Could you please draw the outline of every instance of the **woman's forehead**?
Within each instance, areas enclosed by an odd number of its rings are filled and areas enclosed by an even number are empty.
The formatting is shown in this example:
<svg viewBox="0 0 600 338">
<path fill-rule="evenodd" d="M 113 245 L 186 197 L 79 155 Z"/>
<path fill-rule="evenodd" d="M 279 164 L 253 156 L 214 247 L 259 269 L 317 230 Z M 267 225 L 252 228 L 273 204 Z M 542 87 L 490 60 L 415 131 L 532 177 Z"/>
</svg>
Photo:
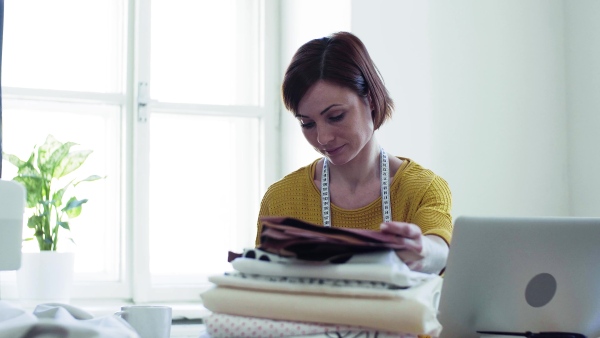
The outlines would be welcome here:
<svg viewBox="0 0 600 338">
<path fill-rule="evenodd" d="M 331 82 L 320 80 L 310 87 L 300 101 L 298 107 L 298 114 L 300 115 L 309 116 L 306 114 L 320 114 L 326 109 L 332 106 L 343 106 L 355 104 L 360 101 L 360 97 L 351 89 Z"/>
</svg>

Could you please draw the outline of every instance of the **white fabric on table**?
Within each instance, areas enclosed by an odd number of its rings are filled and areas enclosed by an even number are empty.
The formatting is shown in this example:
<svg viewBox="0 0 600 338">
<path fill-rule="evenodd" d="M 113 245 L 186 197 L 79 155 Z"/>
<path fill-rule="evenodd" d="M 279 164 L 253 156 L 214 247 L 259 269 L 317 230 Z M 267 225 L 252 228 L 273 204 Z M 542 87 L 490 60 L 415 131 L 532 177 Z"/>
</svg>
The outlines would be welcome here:
<svg viewBox="0 0 600 338">
<path fill-rule="evenodd" d="M 234 259 L 231 263 L 233 268 L 237 271 L 249 274 L 257 274 L 267 276 L 298 277 L 374 281 L 387 283 L 402 287 L 408 287 L 420 284 L 424 281 L 438 276 L 410 270 L 406 264 L 400 260 L 393 250 L 359 254 L 352 256 L 347 262 L 338 264 L 313 262 L 280 257 L 277 262 L 269 262 L 256 259 L 242 257 Z M 262 255 L 264 251 L 253 249 Z"/>
<path fill-rule="evenodd" d="M 94 318 L 88 313 L 82 310 L 66 304 L 39 304 L 31 314 L 6 302 L 0 301 L 0 338 L 33 338 L 38 336 L 42 337 L 79 338 L 139 338 L 139 336 L 131 326 L 121 318 L 114 316 L 110 316 Z"/>
</svg>

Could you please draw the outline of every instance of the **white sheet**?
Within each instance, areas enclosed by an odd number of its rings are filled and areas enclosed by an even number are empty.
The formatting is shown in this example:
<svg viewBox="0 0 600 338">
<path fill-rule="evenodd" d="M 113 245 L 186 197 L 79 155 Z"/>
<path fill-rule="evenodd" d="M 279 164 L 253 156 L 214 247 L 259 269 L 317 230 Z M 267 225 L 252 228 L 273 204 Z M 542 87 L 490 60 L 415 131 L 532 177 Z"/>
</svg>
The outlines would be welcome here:
<svg viewBox="0 0 600 338">
<path fill-rule="evenodd" d="M 268 276 L 299 277 L 355 280 L 383 282 L 402 287 L 408 287 L 420 284 L 425 281 L 439 276 L 427 274 L 410 270 L 406 264 L 399 259 L 393 250 L 379 252 L 354 255 L 348 262 L 340 264 L 318 263 L 279 257 L 277 261 L 266 262 L 256 259 L 239 257 L 231 262 L 234 269 L 240 272 Z"/>
<path fill-rule="evenodd" d="M 342 296 L 369 298 L 403 298 L 402 289 L 394 289 L 392 285 L 381 282 L 376 282 L 349 280 L 340 280 L 316 278 L 296 277 L 285 277 L 254 275 L 250 275 L 238 272 L 232 272 L 219 276 L 210 276 L 209 281 L 219 286 L 235 287 L 235 288 L 282 292 L 309 294 L 316 294 Z"/>
<path fill-rule="evenodd" d="M 50 337 L 71 338 L 139 338 L 139 336 L 131 326 L 121 318 L 114 316 L 108 316 L 95 318 L 85 311 L 66 304 L 39 304 L 32 313 L 26 311 L 0 300 L 0 338 L 23 338 L 52 335 Z"/>
</svg>

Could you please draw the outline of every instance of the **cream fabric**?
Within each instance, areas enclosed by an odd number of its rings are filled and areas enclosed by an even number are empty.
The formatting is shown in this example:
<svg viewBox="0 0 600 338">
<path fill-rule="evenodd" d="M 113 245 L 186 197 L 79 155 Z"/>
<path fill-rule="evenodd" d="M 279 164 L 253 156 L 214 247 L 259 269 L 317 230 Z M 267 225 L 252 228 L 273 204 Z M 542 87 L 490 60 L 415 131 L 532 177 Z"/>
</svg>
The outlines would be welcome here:
<svg viewBox="0 0 600 338">
<path fill-rule="evenodd" d="M 382 299 L 347 297 L 262 291 L 217 286 L 201 295 L 205 307 L 214 312 L 242 316 L 318 323 L 352 325 L 393 332 L 438 336 L 441 330 L 441 326 L 436 317 L 438 302 L 442 284 L 442 278 L 436 277 L 412 288 L 396 291 L 402 294 L 401 299 Z"/>
</svg>

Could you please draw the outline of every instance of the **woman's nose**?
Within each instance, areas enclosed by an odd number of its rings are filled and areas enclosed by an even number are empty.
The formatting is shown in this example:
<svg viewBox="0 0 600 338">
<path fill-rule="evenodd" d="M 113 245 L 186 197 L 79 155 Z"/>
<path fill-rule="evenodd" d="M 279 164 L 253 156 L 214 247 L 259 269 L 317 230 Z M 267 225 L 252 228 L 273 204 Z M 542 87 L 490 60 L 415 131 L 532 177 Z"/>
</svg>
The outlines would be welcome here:
<svg viewBox="0 0 600 338">
<path fill-rule="evenodd" d="M 334 138 L 331 128 L 328 128 L 328 126 L 317 126 L 317 142 L 321 145 L 325 145 L 331 142 Z"/>
</svg>

